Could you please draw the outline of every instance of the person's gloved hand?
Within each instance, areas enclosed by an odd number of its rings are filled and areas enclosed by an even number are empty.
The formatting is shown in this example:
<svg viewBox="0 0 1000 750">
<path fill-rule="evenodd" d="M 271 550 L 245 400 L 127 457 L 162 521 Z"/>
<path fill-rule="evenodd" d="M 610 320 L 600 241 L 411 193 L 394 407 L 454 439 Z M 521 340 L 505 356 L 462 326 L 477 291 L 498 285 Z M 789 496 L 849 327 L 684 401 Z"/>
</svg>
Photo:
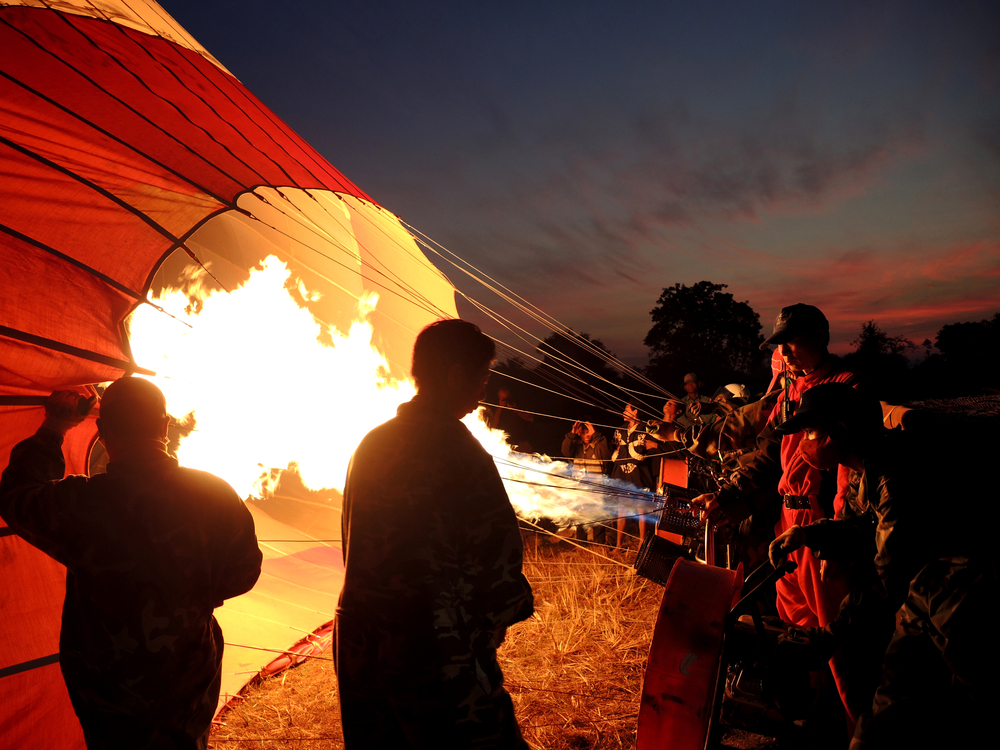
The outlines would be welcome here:
<svg viewBox="0 0 1000 750">
<path fill-rule="evenodd" d="M 791 553 L 805 545 L 806 539 L 805 533 L 801 526 L 795 525 L 773 540 L 769 548 L 769 558 L 773 567 L 776 568 L 783 564 L 787 556 Z"/>
<path fill-rule="evenodd" d="M 87 397 L 73 391 L 55 391 L 46 399 L 45 410 L 46 415 L 42 427 L 62 435 L 85 420 L 96 400 L 96 396 Z"/>
<path fill-rule="evenodd" d="M 789 664 L 812 671 L 821 668 L 830 659 L 837 647 L 838 642 L 835 636 L 826 628 L 790 626 L 787 631 L 778 638 L 777 654 L 779 658 Z"/>
<path fill-rule="evenodd" d="M 719 519 L 721 512 L 721 506 L 718 501 L 716 493 L 705 493 L 694 497 L 691 501 L 692 509 L 700 512 L 702 520 L 710 522 L 714 522 Z"/>
<path fill-rule="evenodd" d="M 820 567 L 820 577 L 822 582 L 828 582 L 842 578 L 845 576 L 844 567 L 839 561 L 831 560 L 822 560 Z"/>
</svg>

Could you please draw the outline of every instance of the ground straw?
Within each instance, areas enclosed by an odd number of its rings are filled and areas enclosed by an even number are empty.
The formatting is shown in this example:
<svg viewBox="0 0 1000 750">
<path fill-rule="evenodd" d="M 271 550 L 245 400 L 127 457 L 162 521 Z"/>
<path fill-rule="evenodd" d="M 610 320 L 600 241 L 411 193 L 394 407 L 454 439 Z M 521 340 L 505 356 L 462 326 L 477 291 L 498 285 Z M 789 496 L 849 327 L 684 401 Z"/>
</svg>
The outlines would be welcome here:
<svg viewBox="0 0 1000 750">
<path fill-rule="evenodd" d="M 525 737 L 533 748 L 574 749 L 634 748 L 642 678 L 662 588 L 635 576 L 632 571 L 547 536 L 527 544 L 525 571 L 535 591 L 536 613 L 532 618 L 511 628 L 499 656 Z M 208 745 L 216 750 L 244 750 L 267 748 L 295 748 L 299 750 L 336 750 L 343 747 L 335 676 L 331 660 L 312 659 L 300 666 L 248 688 L 235 705 L 223 713 Z M 631 563 L 635 553 L 606 552 L 620 562 Z"/>
</svg>

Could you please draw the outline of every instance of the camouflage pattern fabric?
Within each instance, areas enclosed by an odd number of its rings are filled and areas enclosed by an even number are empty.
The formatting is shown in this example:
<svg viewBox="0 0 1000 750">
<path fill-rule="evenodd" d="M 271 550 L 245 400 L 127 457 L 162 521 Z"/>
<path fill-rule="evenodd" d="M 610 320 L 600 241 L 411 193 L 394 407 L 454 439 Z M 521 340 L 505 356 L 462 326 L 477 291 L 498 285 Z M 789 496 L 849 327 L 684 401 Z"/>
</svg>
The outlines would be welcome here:
<svg viewBox="0 0 1000 750">
<path fill-rule="evenodd" d="M 979 558 L 955 557 L 931 561 L 912 581 L 907 599 L 899 614 L 899 622 L 884 657 L 881 683 L 875 695 L 871 714 L 859 721 L 850 750 L 909 747 L 976 747 L 987 744 L 998 694 L 994 671 L 999 655 L 994 631 L 997 585 L 996 563 Z"/>
<path fill-rule="evenodd" d="M 397 417 L 367 434 L 352 458 L 345 489 L 342 527 L 345 579 L 338 609 L 336 660 L 346 747 L 481 748 L 525 748 L 496 659 L 496 643 L 505 628 L 533 614 L 532 591 L 522 572 L 523 547 L 517 521 L 492 458 L 458 419 L 418 396 L 398 409 Z"/>
<path fill-rule="evenodd" d="M 60 644 L 60 665 L 89 748 L 205 747 L 219 692 L 223 638 L 212 611 L 226 599 L 247 592 L 259 578 L 261 560 L 252 517 L 231 486 L 210 474 L 180 467 L 166 452 L 157 460 L 110 463 L 107 475 L 62 477 L 65 470 L 59 434 L 43 429 L 15 447 L 0 483 L 0 516 L 21 536 L 68 568 Z"/>
<path fill-rule="evenodd" d="M 869 710 L 879 679 L 879 666 L 893 633 L 895 612 L 905 603 L 912 579 L 928 561 L 969 548 L 977 534 L 963 534 L 960 524 L 943 522 L 935 508 L 954 483 L 949 466 L 928 459 L 927 447 L 919 437 L 907 431 L 887 431 L 871 457 L 866 459 L 864 472 L 851 472 L 842 520 L 823 519 L 805 527 L 806 543 L 820 558 L 836 561 L 850 570 L 851 588 L 838 613 L 827 629 L 841 646 L 840 670 L 847 675 L 845 703 L 856 717 Z"/>
</svg>

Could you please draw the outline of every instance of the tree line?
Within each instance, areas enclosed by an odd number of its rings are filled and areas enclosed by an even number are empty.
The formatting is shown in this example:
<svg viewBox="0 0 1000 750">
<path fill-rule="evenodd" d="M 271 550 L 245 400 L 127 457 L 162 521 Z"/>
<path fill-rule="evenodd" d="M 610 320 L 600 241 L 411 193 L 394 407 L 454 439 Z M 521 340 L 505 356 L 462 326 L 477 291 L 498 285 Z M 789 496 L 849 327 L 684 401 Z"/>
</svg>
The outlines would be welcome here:
<svg viewBox="0 0 1000 750">
<path fill-rule="evenodd" d="M 625 394 L 638 401 L 645 418 L 658 416 L 663 402 L 646 379 L 675 394 L 683 395 L 681 385 L 686 372 L 697 372 L 710 397 L 717 387 L 734 382 L 745 384 L 753 394 L 762 392 L 770 380 L 770 352 L 759 349 L 765 338 L 759 315 L 746 301 L 736 301 L 725 285 L 702 281 L 690 286 L 679 284 L 664 288 L 650 314 L 652 325 L 644 340 L 650 356 L 648 366 L 633 374 L 624 373 L 609 363 L 615 356 L 600 340 L 585 333 L 570 336 L 554 332 L 539 345 L 535 360 L 511 359 L 499 363 L 488 385 L 487 400 L 494 404 L 500 387 L 510 389 L 519 408 L 563 419 L 537 416 L 531 426 L 534 449 L 556 456 L 563 434 L 569 430 L 573 420 L 588 420 L 597 425 L 618 425 Z M 928 338 L 919 344 L 884 330 L 874 318 L 864 323 L 852 343 L 854 349 L 843 357 L 845 366 L 859 376 L 868 391 L 879 399 L 896 403 L 907 401 L 1000 393 L 1000 315 L 999 311 L 990 318 L 975 322 L 957 322 L 943 326 L 932 343 Z"/>
</svg>

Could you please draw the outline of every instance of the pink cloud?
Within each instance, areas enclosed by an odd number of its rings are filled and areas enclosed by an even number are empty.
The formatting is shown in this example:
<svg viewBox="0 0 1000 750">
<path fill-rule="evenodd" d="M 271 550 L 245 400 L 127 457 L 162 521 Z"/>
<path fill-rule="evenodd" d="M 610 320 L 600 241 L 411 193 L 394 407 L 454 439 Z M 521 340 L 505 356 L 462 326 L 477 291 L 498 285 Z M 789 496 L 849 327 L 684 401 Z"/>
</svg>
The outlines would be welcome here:
<svg viewBox="0 0 1000 750">
<path fill-rule="evenodd" d="M 918 343 L 927 337 L 933 340 L 941 326 L 955 322 L 981 319 L 1000 309 L 1000 294 L 997 283 L 1000 272 L 1000 242 L 980 240 L 968 242 L 955 242 L 940 247 L 867 250 L 829 250 L 819 257 L 793 259 L 773 257 L 769 264 L 776 276 L 767 285 L 759 287 L 748 278 L 738 286 L 760 313 L 766 329 L 781 307 L 798 302 L 806 302 L 820 307 L 831 321 L 832 349 L 847 352 L 862 323 L 874 318 L 886 330 L 895 335 L 905 335 Z"/>
</svg>

